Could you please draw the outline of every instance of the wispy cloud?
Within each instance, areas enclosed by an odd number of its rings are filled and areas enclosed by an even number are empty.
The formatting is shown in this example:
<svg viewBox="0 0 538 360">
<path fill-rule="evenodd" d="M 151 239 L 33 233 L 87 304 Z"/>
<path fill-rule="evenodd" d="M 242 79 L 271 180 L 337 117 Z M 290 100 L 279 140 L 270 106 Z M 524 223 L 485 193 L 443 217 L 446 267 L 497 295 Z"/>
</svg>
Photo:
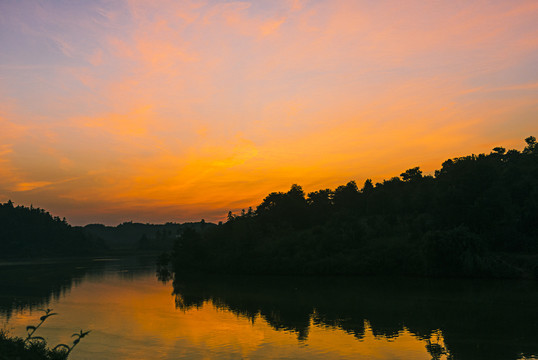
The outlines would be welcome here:
<svg viewBox="0 0 538 360">
<path fill-rule="evenodd" d="M 472 1 L 430 2 L 415 0 L 403 2 L 274 0 L 251 1 L 133 1 L 65 3 L 32 1 L 0 3 L 0 18 L 0 46 L 7 50 L 0 55 L 0 197 L 47 207 L 77 221 L 116 221 L 139 214 L 155 220 L 218 219 L 228 211 L 257 204 L 270 190 L 285 190 L 293 183 L 301 183 L 309 190 L 340 185 L 348 180 L 392 176 L 414 165 L 431 171 L 448 157 L 469 152 L 488 151 L 491 145 L 516 146 L 521 139 L 538 130 L 535 120 L 538 84 L 538 6 L 535 1 L 488 2 Z"/>
</svg>

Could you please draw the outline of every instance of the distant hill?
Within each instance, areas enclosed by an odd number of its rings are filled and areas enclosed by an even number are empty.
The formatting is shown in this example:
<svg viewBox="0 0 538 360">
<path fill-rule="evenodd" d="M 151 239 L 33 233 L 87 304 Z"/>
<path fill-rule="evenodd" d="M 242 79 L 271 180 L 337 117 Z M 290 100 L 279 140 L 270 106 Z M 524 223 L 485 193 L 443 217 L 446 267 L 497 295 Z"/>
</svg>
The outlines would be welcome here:
<svg viewBox="0 0 538 360">
<path fill-rule="evenodd" d="M 50 257 L 72 255 L 82 255 L 102 253 L 106 250 L 106 246 L 101 239 L 71 226 L 65 220 L 58 217 L 54 217 L 43 209 L 30 207 L 16 206 L 10 201 L 0 205 L 0 257 L 4 258 L 13 257 Z"/>
<path fill-rule="evenodd" d="M 175 240 L 187 229 L 202 232 L 217 225 L 205 221 L 189 223 L 144 224 L 140 223 L 126 222 L 114 227 L 100 224 L 92 224 L 82 227 L 69 225 L 65 219 L 54 217 L 44 209 L 14 205 L 11 201 L 0 205 L 0 258 L 23 258 L 69 256 L 100 254 L 105 254 L 111 250 L 145 251 L 152 250 L 171 250 Z"/>
<path fill-rule="evenodd" d="M 217 225 L 203 221 L 201 222 L 187 223 L 145 224 L 141 223 L 125 222 L 117 226 L 107 226 L 100 224 L 90 224 L 80 228 L 87 235 L 103 239 L 107 246 L 113 249 L 138 250 L 171 250 L 174 242 L 182 233 L 186 228 L 198 231 L 203 231 Z"/>
</svg>

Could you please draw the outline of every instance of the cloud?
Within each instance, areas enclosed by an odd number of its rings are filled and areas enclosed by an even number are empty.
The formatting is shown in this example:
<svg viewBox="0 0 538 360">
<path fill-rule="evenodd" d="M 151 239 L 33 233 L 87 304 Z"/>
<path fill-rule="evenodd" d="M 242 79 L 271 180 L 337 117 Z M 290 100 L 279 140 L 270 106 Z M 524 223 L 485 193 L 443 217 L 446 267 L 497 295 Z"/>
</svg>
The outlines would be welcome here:
<svg viewBox="0 0 538 360">
<path fill-rule="evenodd" d="M 285 18 L 280 18 L 282 19 L 270 20 L 260 25 L 261 34 L 264 36 L 270 35 L 276 32 L 286 20 Z"/>
<path fill-rule="evenodd" d="M 82 2 L 61 6 L 54 2 L 2 3 L 0 30 L 12 35 L 0 39 L 6 51 L 0 62 L 0 130 L 1 196 L 10 197 L 59 211 L 81 222 L 94 218 L 121 220 L 123 215 L 167 219 L 173 216 L 220 218 L 228 211 L 255 205 L 270 191 L 285 191 L 293 183 L 300 183 L 308 190 L 337 186 L 350 180 L 393 176 L 414 165 L 429 171 L 456 153 L 488 151 L 491 144 L 515 146 L 535 128 L 538 45 L 538 5 L 533 1 L 493 2 L 444 2 L 298 1 L 206 1 L 168 1 Z"/>
<path fill-rule="evenodd" d="M 90 128 L 98 128 L 105 132 L 109 132 L 120 135 L 135 136 L 142 136 L 148 133 L 148 127 L 150 126 L 151 112 L 151 106 L 141 106 L 122 114 L 115 113 L 107 114 L 103 116 L 79 119 L 74 121 L 77 122 L 82 123 L 83 126 Z"/>
<path fill-rule="evenodd" d="M 528 83 L 526 84 L 507 85 L 500 87 L 493 87 L 485 88 L 487 87 L 482 87 L 471 89 L 464 90 L 460 93 L 464 94 L 468 94 L 481 92 L 486 93 L 496 92 L 517 91 L 533 91 L 538 90 L 538 83 Z"/>
<path fill-rule="evenodd" d="M 95 49 L 93 53 L 91 54 L 89 58 L 89 62 L 94 66 L 98 66 L 102 64 L 103 62 L 103 53 L 102 49 Z"/>
<path fill-rule="evenodd" d="M 18 192 L 23 191 L 28 191 L 47 186 L 52 184 L 52 182 L 42 181 L 38 182 L 23 182 L 15 184 L 15 187 L 10 190 Z"/>
</svg>

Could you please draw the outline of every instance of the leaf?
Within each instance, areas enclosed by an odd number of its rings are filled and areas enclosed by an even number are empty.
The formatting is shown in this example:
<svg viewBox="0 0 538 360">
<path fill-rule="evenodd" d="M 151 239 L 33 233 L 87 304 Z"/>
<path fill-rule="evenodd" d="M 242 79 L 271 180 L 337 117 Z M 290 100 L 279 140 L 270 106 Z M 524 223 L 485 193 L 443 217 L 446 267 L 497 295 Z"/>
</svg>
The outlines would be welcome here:
<svg viewBox="0 0 538 360">
<path fill-rule="evenodd" d="M 29 339 L 31 340 L 39 340 L 45 342 L 45 339 L 43 337 L 39 336 L 34 336 Z"/>
<path fill-rule="evenodd" d="M 79 339 L 75 339 L 73 342 L 73 345 L 75 345 L 79 343 L 80 341 L 80 337 Z"/>
<path fill-rule="evenodd" d="M 59 344 L 57 345 L 52 349 L 55 350 L 59 348 L 63 348 L 67 349 L 68 352 L 70 349 L 70 347 L 68 345 L 64 344 Z"/>
<path fill-rule="evenodd" d="M 55 315 L 57 315 L 57 313 L 52 313 L 45 315 L 41 316 L 40 320 L 43 321 L 44 321 L 49 317 Z"/>
<path fill-rule="evenodd" d="M 30 330 L 34 330 L 35 332 L 36 328 L 37 327 L 30 325 L 26 327 L 26 331 L 28 332 Z"/>
</svg>

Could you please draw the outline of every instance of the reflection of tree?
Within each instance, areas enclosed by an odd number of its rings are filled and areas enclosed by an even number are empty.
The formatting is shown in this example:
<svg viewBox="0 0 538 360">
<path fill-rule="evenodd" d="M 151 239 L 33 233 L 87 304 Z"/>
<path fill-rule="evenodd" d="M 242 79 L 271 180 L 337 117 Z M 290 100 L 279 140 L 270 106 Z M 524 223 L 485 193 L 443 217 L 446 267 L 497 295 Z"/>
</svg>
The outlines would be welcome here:
<svg viewBox="0 0 538 360">
<path fill-rule="evenodd" d="M 14 311 L 20 311 L 27 308 L 46 308 L 52 299 L 57 299 L 69 292 L 73 284 L 77 282 L 85 273 L 85 269 L 79 265 L 72 263 L 62 263 L 60 264 L 50 264 L 32 265 L 28 264 L 16 266 L 6 266 L 0 267 L 0 286 L 2 294 L 0 297 L 0 313 L 9 319 Z"/>
<path fill-rule="evenodd" d="M 135 273 L 134 269 L 138 268 L 145 272 L 146 266 L 153 267 L 155 263 L 154 257 L 132 257 L 123 259 L 95 259 L 89 258 L 65 259 L 54 262 L 50 261 L 36 262 L 24 262 L 16 264 L 0 264 L 0 315 L 9 319 L 13 313 L 27 309 L 47 308 L 51 301 L 62 297 L 69 293 L 72 287 L 80 283 L 85 276 L 96 278 L 104 277 L 108 270 L 117 270 L 124 277 L 133 277 Z M 124 269 L 131 269 L 124 273 Z"/>
<path fill-rule="evenodd" d="M 259 317 L 263 319 L 275 329 L 295 332 L 299 340 L 307 340 L 310 324 L 337 328 L 352 334 L 360 340 L 369 328 L 375 337 L 390 338 L 399 337 L 404 329 L 423 342 L 432 360 L 467 359 L 485 358 L 492 359 L 516 359 L 520 353 L 537 354 L 538 350 L 532 334 L 538 333 L 538 314 L 532 311 L 538 299 L 538 291 L 529 284 L 515 283 L 438 280 L 431 282 L 425 280 L 333 278 L 256 277 L 193 277 L 174 280 L 174 291 L 177 307 L 185 310 L 200 306 L 209 301 L 238 315 L 253 320 Z"/>
<path fill-rule="evenodd" d="M 206 282 L 194 282 L 187 284 L 175 282 L 175 298 L 176 306 L 183 310 L 201 307 L 206 301 L 211 301 L 218 307 L 227 309 L 235 314 L 249 319 L 253 321 L 259 316 L 265 320 L 275 329 L 295 332 L 300 340 L 307 338 L 309 329 L 312 310 L 307 301 L 300 293 L 291 288 L 287 288 L 285 294 L 276 292 L 271 295 L 271 289 L 260 288 L 252 293 L 243 291 L 240 289 L 249 289 L 248 279 L 246 283 L 238 284 L 222 283 L 216 282 L 211 284 L 211 289 Z"/>
<path fill-rule="evenodd" d="M 440 344 L 441 332 L 440 334 L 440 330 L 437 334 L 432 334 L 432 338 L 426 339 L 426 348 L 427 352 L 432 356 L 432 360 L 441 360 L 443 356 L 446 356 L 446 359 L 449 360 L 453 359 L 453 356 L 449 353 L 447 348 L 442 344 Z M 431 339 L 435 337 L 434 341 L 433 343 Z"/>
<path fill-rule="evenodd" d="M 428 338 L 426 348 L 428 352 L 432 357 L 432 360 L 437 360 L 441 359 L 441 356 L 447 354 L 447 352 L 445 348 L 441 345 L 437 343 L 433 343 Z"/>
</svg>

